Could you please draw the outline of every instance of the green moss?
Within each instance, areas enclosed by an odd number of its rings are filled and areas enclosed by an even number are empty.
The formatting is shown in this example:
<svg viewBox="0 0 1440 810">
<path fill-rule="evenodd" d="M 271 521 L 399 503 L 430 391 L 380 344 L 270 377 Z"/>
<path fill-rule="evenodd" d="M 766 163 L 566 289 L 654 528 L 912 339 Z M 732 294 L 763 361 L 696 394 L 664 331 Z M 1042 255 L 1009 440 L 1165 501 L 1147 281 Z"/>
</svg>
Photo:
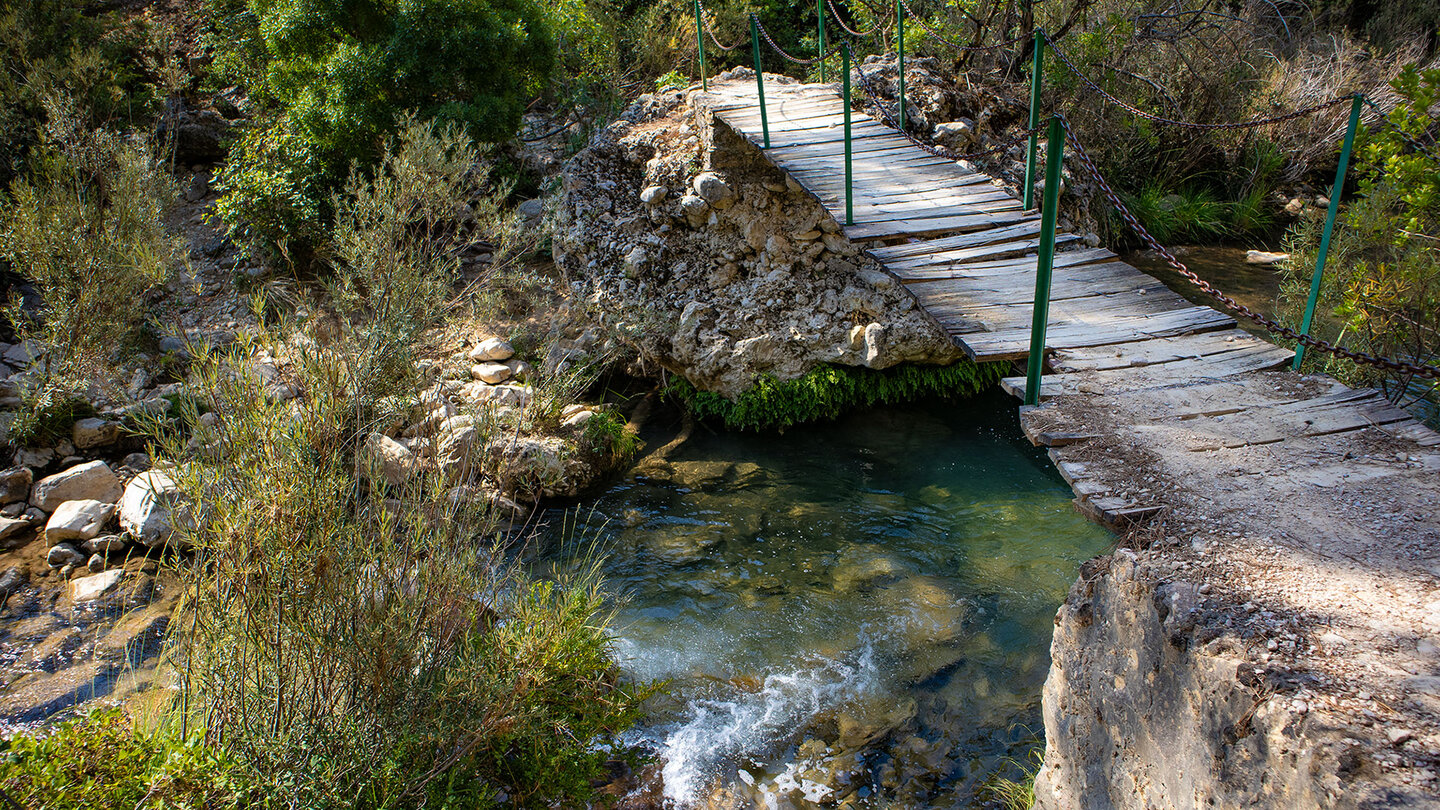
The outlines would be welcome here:
<svg viewBox="0 0 1440 810">
<path fill-rule="evenodd" d="M 796 379 L 783 381 L 768 375 L 760 377 L 752 387 L 732 401 L 716 393 L 698 391 L 687 381 L 678 378 L 666 389 L 668 394 L 681 400 L 699 418 L 723 422 L 730 430 L 781 430 L 798 424 L 837 417 L 847 410 L 906 401 L 928 396 L 964 397 L 973 395 L 996 383 L 1003 374 L 998 364 L 978 365 L 967 360 L 948 366 L 925 366 L 905 365 L 879 371 L 865 368 L 823 365 Z"/>
</svg>

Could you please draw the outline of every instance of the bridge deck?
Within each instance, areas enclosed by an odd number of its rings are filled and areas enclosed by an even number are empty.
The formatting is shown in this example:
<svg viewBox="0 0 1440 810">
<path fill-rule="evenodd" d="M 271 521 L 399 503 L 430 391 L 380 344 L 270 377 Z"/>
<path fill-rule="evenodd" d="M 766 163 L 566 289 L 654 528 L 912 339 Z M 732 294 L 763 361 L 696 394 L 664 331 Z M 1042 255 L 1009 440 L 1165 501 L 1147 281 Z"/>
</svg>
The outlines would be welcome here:
<svg viewBox="0 0 1440 810">
<path fill-rule="evenodd" d="M 1240 378 L 1287 364 L 1294 354 L 1238 329 L 1229 315 L 1191 303 L 1103 248 L 1082 248 L 1073 234 L 1058 235 L 1046 346 L 1050 370 L 1041 387 L 1042 406 L 1027 413 L 1022 421 L 1032 441 L 1049 446 L 1077 492 L 1077 504 L 1105 522 L 1118 523 L 1148 515 L 1159 508 L 1149 497 L 1122 496 L 1065 465 L 1066 447 L 1094 435 L 1070 419 L 1048 419 L 1046 409 L 1075 396 L 1130 396 L 1131 430 L 1142 430 L 1141 422 L 1184 426 L 1183 435 L 1168 433 L 1166 440 L 1200 449 L 1257 445 L 1372 428 L 1424 446 L 1440 446 L 1440 437 L 1371 391 L 1356 392 L 1331 382 L 1300 396 Z M 854 223 L 842 231 L 907 286 L 920 305 L 977 361 L 1016 361 L 1028 355 L 1040 220 L 986 175 L 919 149 L 893 130 L 855 110 L 853 120 Z M 837 222 L 844 222 L 844 139 L 842 102 L 833 85 L 766 83 L 770 147 L 763 153 L 822 203 Z M 758 148 L 764 143 L 755 87 L 746 81 L 713 84 L 708 104 L 715 117 Z M 1024 378 L 1008 378 L 1003 385 L 1015 395 L 1023 394 Z"/>
</svg>

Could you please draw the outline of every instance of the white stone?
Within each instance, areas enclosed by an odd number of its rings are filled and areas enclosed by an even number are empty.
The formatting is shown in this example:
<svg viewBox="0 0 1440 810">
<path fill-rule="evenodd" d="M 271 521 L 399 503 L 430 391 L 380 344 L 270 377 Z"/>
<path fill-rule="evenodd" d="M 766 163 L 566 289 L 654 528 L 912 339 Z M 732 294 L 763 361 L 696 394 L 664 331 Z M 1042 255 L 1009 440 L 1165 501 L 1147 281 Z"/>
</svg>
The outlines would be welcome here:
<svg viewBox="0 0 1440 810">
<path fill-rule="evenodd" d="M 68 565 L 77 564 L 85 558 L 71 543 L 57 543 L 47 552 L 47 564 L 53 568 L 60 568 Z"/>
<path fill-rule="evenodd" d="M 488 338 L 478 343 L 468 354 L 469 359 L 476 362 L 487 361 L 503 361 L 512 357 L 516 353 L 510 343 L 500 338 Z"/>
<path fill-rule="evenodd" d="M 393 486 L 402 486 L 412 478 L 419 469 L 419 462 L 412 450 L 399 442 L 381 433 L 371 433 L 364 442 L 361 453 L 363 474 L 373 480 L 383 480 Z"/>
<path fill-rule="evenodd" d="M 114 503 L 120 499 L 123 491 L 119 480 L 104 462 L 99 460 L 75 466 L 40 480 L 33 486 L 30 501 L 33 505 L 48 512 L 53 512 L 60 504 L 70 500 L 93 500 L 105 503 Z"/>
<path fill-rule="evenodd" d="M 471 373 L 473 377 L 484 382 L 494 384 L 505 382 L 513 375 L 513 371 L 506 365 L 494 362 L 479 363 L 471 368 Z"/>
<path fill-rule="evenodd" d="M 124 577 L 124 569 L 118 568 L 78 579 L 72 581 L 72 601 L 77 603 L 95 600 L 105 595 L 117 587 Z"/>
<path fill-rule="evenodd" d="M 191 524 L 193 519 L 183 491 L 164 471 L 152 470 L 138 475 L 126 486 L 119 507 L 121 527 L 138 541 L 148 547 L 157 547 L 178 539 L 176 529 Z"/>
<path fill-rule="evenodd" d="M 667 193 L 667 189 L 663 186 L 650 186 L 642 190 L 640 194 L 640 200 L 647 205 L 656 205 L 663 201 Z"/>
<path fill-rule="evenodd" d="M 72 431 L 72 442 L 78 449 L 91 449 L 109 445 L 115 443 L 119 439 L 121 427 L 118 423 L 95 417 L 78 420 L 74 425 Z"/>
<path fill-rule="evenodd" d="M 1280 263 L 1289 259 L 1289 253 L 1270 252 L 1255 250 L 1246 250 L 1246 262 L 1250 264 L 1265 265 L 1271 265 Z"/>
<path fill-rule="evenodd" d="M 726 182 L 717 175 L 711 172 L 703 172 L 697 175 L 692 182 L 692 186 L 696 194 L 707 203 L 717 208 L 726 208 L 733 199 L 733 192 Z"/>
<path fill-rule="evenodd" d="M 4 541 L 19 535 L 33 527 L 34 524 L 30 521 L 22 519 L 5 517 L 0 517 L 0 541 Z"/>
<path fill-rule="evenodd" d="M 120 535 L 104 535 L 86 541 L 81 545 L 84 551 L 91 554 L 108 554 L 121 551 L 128 545 L 128 541 Z"/>
<path fill-rule="evenodd" d="M 52 513 L 45 527 L 45 540 L 51 544 L 68 540 L 89 540 L 98 536 L 115 511 L 115 505 L 93 500 L 71 500 L 63 503 Z"/>
<path fill-rule="evenodd" d="M 581 427 L 597 416 L 596 412 L 587 410 L 583 410 L 562 418 L 561 423 L 562 427 L 569 428 Z"/>
</svg>

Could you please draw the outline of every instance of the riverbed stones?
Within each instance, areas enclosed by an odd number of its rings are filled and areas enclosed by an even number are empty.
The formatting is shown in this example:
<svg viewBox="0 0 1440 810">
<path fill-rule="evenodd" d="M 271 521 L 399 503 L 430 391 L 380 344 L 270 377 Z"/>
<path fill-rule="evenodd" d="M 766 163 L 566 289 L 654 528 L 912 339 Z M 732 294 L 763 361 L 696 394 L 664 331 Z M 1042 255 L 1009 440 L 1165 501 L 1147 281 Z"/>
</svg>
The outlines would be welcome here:
<svg viewBox="0 0 1440 810">
<path fill-rule="evenodd" d="M 513 369 L 499 362 L 484 362 L 472 366 L 471 375 L 476 379 L 489 384 L 497 384 L 505 382 L 513 376 Z"/>
<path fill-rule="evenodd" d="M 640 199 L 642 203 L 652 206 L 658 205 L 665 200 L 667 190 L 664 186 L 656 185 L 644 188 L 640 193 Z"/>
<path fill-rule="evenodd" d="M 509 359 L 516 353 L 510 343 L 498 337 L 493 337 L 480 341 L 468 354 L 469 359 L 476 362 L 495 361 L 504 361 Z"/>
<path fill-rule="evenodd" d="M 382 481 L 392 486 L 402 486 L 414 477 L 421 467 L 420 462 L 413 451 L 400 442 L 381 433 L 376 432 L 368 435 L 361 449 L 361 457 L 362 473 L 372 481 Z"/>
<path fill-rule="evenodd" d="M 182 488 L 164 471 L 152 470 L 138 475 L 126 487 L 119 506 L 120 525 L 128 534 L 146 547 L 153 548 L 179 541 L 177 528 L 189 526 L 194 519 Z"/>
<path fill-rule="evenodd" d="M 49 549 L 46 559 L 48 565 L 52 568 L 62 568 L 66 566 L 77 564 L 85 559 L 84 555 L 72 544 L 67 542 L 62 542 L 56 544 Z"/>
<path fill-rule="evenodd" d="M 95 417 L 78 420 L 72 427 L 72 441 L 76 448 L 83 450 L 99 448 L 113 444 L 119 439 L 121 431 L 120 423 Z"/>
<path fill-rule="evenodd" d="M 118 568 L 73 580 L 71 584 L 72 592 L 71 597 L 73 602 L 80 603 L 93 601 L 106 595 L 115 589 L 121 582 L 124 576 L 124 569 Z"/>
<path fill-rule="evenodd" d="M 30 499 L 31 504 L 47 512 L 54 511 L 60 504 L 70 500 L 92 500 L 104 503 L 114 503 L 119 500 L 124 491 L 119 480 L 104 462 L 99 460 L 81 464 L 42 479 L 34 485 Z"/>
<path fill-rule="evenodd" d="M 908 566 L 882 549 L 853 545 L 842 552 L 831 572 L 832 586 L 837 593 L 850 593 L 872 589 L 879 586 L 890 584 L 914 572 Z"/>
<path fill-rule="evenodd" d="M 26 501 L 33 483 L 33 474 L 29 467 L 13 467 L 0 472 L 0 506 Z"/>
<path fill-rule="evenodd" d="M 46 541 L 52 543 L 63 541 L 84 541 L 96 538 L 115 512 L 115 505 L 94 500 L 71 500 L 63 503 L 52 513 L 45 527 L 44 533 Z"/>
<path fill-rule="evenodd" d="M 10 541 L 23 537 L 35 525 L 32 521 L 22 518 L 0 517 L 0 544 L 9 545 Z"/>
</svg>

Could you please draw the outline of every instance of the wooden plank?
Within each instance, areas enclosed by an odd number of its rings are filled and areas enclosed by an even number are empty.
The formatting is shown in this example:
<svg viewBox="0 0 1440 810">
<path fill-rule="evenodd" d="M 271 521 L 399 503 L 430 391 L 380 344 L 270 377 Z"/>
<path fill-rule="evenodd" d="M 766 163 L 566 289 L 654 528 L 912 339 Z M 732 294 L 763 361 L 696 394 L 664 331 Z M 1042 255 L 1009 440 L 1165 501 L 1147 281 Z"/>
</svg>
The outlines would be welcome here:
<svg viewBox="0 0 1440 810">
<path fill-rule="evenodd" d="M 1265 346 L 1274 347 L 1265 341 L 1239 329 L 1157 339 L 1099 347 L 1079 347 L 1057 350 L 1051 360 L 1052 368 L 1061 373 L 1103 370 L 1161 364 L 1187 358 L 1205 357 L 1250 347 Z"/>
<path fill-rule="evenodd" d="M 904 235 L 925 235 L 963 232 L 1016 223 L 1034 215 L 1019 210 L 1001 213 L 946 217 L 933 219 L 923 218 L 851 226 L 844 229 L 844 233 L 850 238 L 856 240 L 882 238 Z"/>
<path fill-rule="evenodd" d="M 855 188 L 854 205 L 882 213 L 907 213 L 930 210 L 938 206 L 952 206 L 970 203 L 979 203 L 1003 201 L 1019 203 L 1015 198 L 1003 190 L 987 185 L 973 185 L 961 190 L 952 191 L 943 195 L 925 196 L 918 194 L 879 198 L 869 197 L 859 193 L 859 188 Z M 844 201 L 843 183 L 809 190 L 823 201 Z"/>
<path fill-rule="evenodd" d="M 1149 337 L 1163 337 L 1235 327 L 1235 320 L 1208 307 L 1197 306 L 1151 316 L 1117 316 L 1102 322 L 1058 325 L 1047 329 L 1047 348 L 1106 345 L 1140 340 Z M 981 361 L 1016 360 L 1028 356 L 1030 330 L 1028 326 L 962 335 L 961 346 L 975 359 Z"/>
<path fill-rule="evenodd" d="M 1194 358 L 1183 358 L 1167 363 L 1138 367 L 1125 367 L 1093 372 L 1048 375 L 1043 378 L 1040 395 L 1042 399 L 1080 394 L 1115 395 L 1168 387 L 1182 387 L 1197 380 L 1214 380 L 1283 366 L 1291 357 L 1286 350 L 1268 344 L 1263 346 L 1249 346 L 1223 354 Z M 1220 402 L 1208 404 L 1202 411 L 1205 416 L 1226 415 L 1245 408 L 1232 396 Z M 1202 417 L 1193 404 L 1168 411 L 1156 406 L 1153 418 L 1193 419 Z M 1017 390 L 1023 395 L 1025 378 L 1017 377 L 1002 381 L 1002 386 L 1013 394 Z M 1255 401 L 1251 405 L 1270 405 L 1266 400 Z M 1188 398 L 1195 397 L 1195 392 L 1184 395 Z"/>
<path fill-rule="evenodd" d="M 980 279 L 991 276 L 1012 274 L 1035 275 L 1038 262 L 1037 257 L 1022 254 L 1038 249 L 1039 238 L 1004 244 L 1012 250 L 1012 258 L 1002 258 L 975 248 L 961 251 L 953 251 L 916 258 L 886 262 L 886 267 L 902 277 L 918 282 L 948 279 Z M 1052 266 L 1055 270 L 1094 264 L 1116 258 L 1114 253 L 1104 248 L 1093 248 L 1055 253 Z M 1057 247 L 1073 243 L 1080 239 L 1074 234 L 1061 234 L 1054 240 Z"/>
<path fill-rule="evenodd" d="M 969 234 L 935 239 L 919 240 L 906 244 L 871 249 L 869 253 L 879 261 L 884 262 L 907 257 L 934 255 L 947 251 L 960 250 L 1016 239 L 1022 239 L 1038 235 L 1040 231 L 1040 218 L 1038 214 L 1031 214 L 1015 224 L 1006 227 Z"/>
<path fill-rule="evenodd" d="M 1039 238 L 1002 242 L 975 247 L 960 251 L 950 251 L 958 258 L 953 262 L 937 262 L 933 267 L 927 263 L 928 257 L 897 262 L 881 262 L 885 267 L 905 283 L 972 277 L 963 272 L 949 269 L 952 265 L 969 259 L 985 265 L 991 264 L 987 260 L 1005 260 L 1021 257 L 1038 249 Z M 1056 238 L 1057 247 L 1079 240 L 1076 235 L 1063 234 Z M 874 248 L 870 252 L 878 252 L 889 248 Z M 1066 256 L 1070 254 L 1057 254 L 1057 262 L 1061 261 L 1060 256 Z"/>
</svg>

